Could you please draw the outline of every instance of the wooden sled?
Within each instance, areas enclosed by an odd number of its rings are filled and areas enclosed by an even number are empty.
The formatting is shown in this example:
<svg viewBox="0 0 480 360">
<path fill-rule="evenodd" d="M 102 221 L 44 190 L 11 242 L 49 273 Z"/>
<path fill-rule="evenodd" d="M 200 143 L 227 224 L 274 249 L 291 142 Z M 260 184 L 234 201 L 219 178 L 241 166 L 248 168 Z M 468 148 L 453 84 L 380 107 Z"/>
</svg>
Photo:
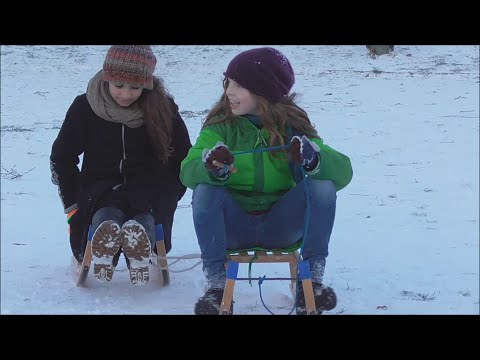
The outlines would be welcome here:
<svg viewBox="0 0 480 360">
<path fill-rule="evenodd" d="M 160 280 L 160 286 L 168 286 L 170 283 L 170 277 L 168 269 L 168 263 L 166 257 L 166 250 L 165 246 L 163 228 L 161 224 L 157 224 L 155 228 L 156 234 L 156 242 L 157 256 L 150 260 L 151 265 L 158 273 Z M 72 265 L 74 274 L 76 281 L 76 286 L 80 287 L 84 286 L 91 266 L 92 260 L 91 241 L 93 237 L 93 232 L 90 225 L 83 262 L 79 263 L 73 255 L 72 258 Z"/>
<path fill-rule="evenodd" d="M 298 249 L 301 246 L 295 246 L 296 250 L 288 249 L 268 250 L 264 249 L 260 250 L 255 249 L 247 250 L 229 251 L 227 255 L 227 260 L 226 267 L 227 277 L 222 301 L 219 313 L 221 315 L 227 315 L 231 314 L 231 308 L 235 284 L 235 280 L 249 280 L 247 279 L 238 279 L 238 269 L 240 263 L 288 263 L 290 271 L 290 278 L 285 278 L 285 280 L 290 280 L 290 290 L 295 301 L 296 297 L 296 289 L 297 273 L 302 282 L 305 298 L 306 311 L 308 315 L 313 315 L 317 314 L 310 271 L 308 261 L 302 261 L 298 263 L 299 256 Z"/>
</svg>

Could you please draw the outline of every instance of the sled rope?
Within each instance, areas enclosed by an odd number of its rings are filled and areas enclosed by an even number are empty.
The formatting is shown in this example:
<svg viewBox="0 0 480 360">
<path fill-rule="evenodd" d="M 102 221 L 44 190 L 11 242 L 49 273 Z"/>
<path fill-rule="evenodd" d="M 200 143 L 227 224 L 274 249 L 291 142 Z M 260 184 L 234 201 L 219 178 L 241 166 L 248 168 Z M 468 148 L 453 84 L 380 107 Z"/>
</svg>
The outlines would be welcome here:
<svg viewBox="0 0 480 360">
<path fill-rule="evenodd" d="M 304 189 L 306 204 L 305 218 L 303 232 L 300 249 L 297 261 L 298 263 L 303 253 L 304 244 L 308 234 L 308 227 L 310 219 L 310 189 L 308 185 L 308 177 L 303 167 L 301 165 L 301 169 L 304 185 Z M 244 151 L 234 152 L 233 155 L 240 155 L 250 153 L 254 153 L 272 151 L 276 151 L 289 148 L 290 144 L 285 145 L 271 147 Z M 262 295 L 261 286 L 264 280 L 266 280 L 266 275 L 258 278 L 259 294 L 261 301 L 263 305 L 270 314 L 275 315 L 267 306 L 264 301 Z M 296 285 L 297 284 L 295 295 L 295 299 L 293 307 L 288 315 L 292 314 L 295 309 L 298 299 L 298 286 L 299 282 L 297 280 Z M 251 279 L 251 268 L 252 264 L 256 257 L 256 251 L 255 255 L 249 263 L 248 278 Z M 297 267 L 297 278 L 298 280 L 298 273 L 299 269 Z"/>
<path fill-rule="evenodd" d="M 304 170 L 301 166 L 302 175 L 304 180 L 304 190 L 306 202 L 305 218 L 304 225 L 303 234 L 299 254 L 297 259 L 297 263 L 300 262 L 300 259 L 303 253 L 304 244 L 307 237 L 310 218 L 310 189 L 307 182 L 308 181 L 306 172 Z M 261 286 L 264 280 L 268 280 L 265 275 L 263 277 L 259 277 L 258 280 L 259 294 L 262 304 L 268 312 L 272 315 L 277 315 L 271 311 L 265 303 L 263 299 L 262 294 Z M 293 307 L 287 315 L 291 315 L 294 311 L 298 300 L 298 291 L 299 281 L 297 280 L 296 283 L 295 299 Z M 299 269 L 297 266 L 297 279 L 298 279 L 299 275 Z M 249 273 L 250 269 L 249 267 Z M 250 279 L 250 273 L 249 274 Z"/>
<path fill-rule="evenodd" d="M 193 265 L 187 268 L 180 270 L 172 270 L 169 266 L 173 265 L 182 260 L 197 259 L 201 258 L 201 254 L 189 254 L 181 256 L 159 256 L 155 254 L 151 254 L 150 257 L 152 259 L 172 260 L 176 260 L 170 263 L 169 263 L 167 267 L 163 266 L 159 266 L 157 267 L 161 270 L 168 270 L 173 273 L 179 273 L 191 270 L 202 263 L 202 259 Z"/>
<path fill-rule="evenodd" d="M 284 149 L 287 149 L 289 146 L 289 144 L 285 145 L 277 146 L 267 148 L 263 148 L 251 150 L 234 152 L 231 154 L 236 155 L 241 155 L 250 153 L 254 153 L 272 151 L 276 151 Z"/>
</svg>

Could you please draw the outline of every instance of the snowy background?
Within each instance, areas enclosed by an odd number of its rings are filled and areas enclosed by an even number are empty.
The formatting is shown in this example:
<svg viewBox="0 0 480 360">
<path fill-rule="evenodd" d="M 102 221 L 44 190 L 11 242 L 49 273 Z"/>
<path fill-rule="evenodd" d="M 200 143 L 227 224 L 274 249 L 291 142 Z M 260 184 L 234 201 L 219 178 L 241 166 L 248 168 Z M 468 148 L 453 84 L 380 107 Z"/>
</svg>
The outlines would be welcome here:
<svg viewBox="0 0 480 360">
<path fill-rule="evenodd" d="M 276 46 L 289 58 L 296 73 L 295 91 L 301 95 L 299 103 L 307 112 L 326 143 L 351 157 L 354 173 L 352 183 L 338 194 L 336 221 L 331 240 L 325 282 L 336 290 L 339 299 L 337 308 L 324 314 L 479 314 L 479 46 L 395 46 L 395 54 L 371 59 L 364 46 L 297 46 Z M 204 280 L 200 265 L 185 272 L 199 259 L 183 260 L 171 266 L 171 286 L 162 288 L 154 276 L 146 287 L 131 286 L 123 256 L 111 283 L 97 283 L 91 272 L 84 288 L 76 288 L 72 273 L 66 220 L 56 188 L 50 181 L 49 158 L 51 147 L 74 96 L 85 92 L 88 81 L 101 68 L 108 46 L 1 46 L 1 314 L 192 314 L 195 300 L 203 294 Z M 153 46 L 158 61 L 156 74 L 162 77 L 179 106 L 193 143 L 198 135 L 202 120 L 221 94 L 222 74 L 231 59 L 241 51 L 256 46 Z M 199 253 L 192 221 L 191 193 L 190 189 L 179 204 L 174 223 L 171 257 Z M 257 282 L 238 281 L 235 288 L 235 314 L 268 314 L 260 299 Z M 287 314 L 294 307 L 287 281 L 265 281 L 262 285 L 263 301 L 276 314 Z M 253 264 L 253 276 L 288 277 L 286 264 Z M 246 276 L 248 265 L 241 265 L 239 276 Z"/>
</svg>

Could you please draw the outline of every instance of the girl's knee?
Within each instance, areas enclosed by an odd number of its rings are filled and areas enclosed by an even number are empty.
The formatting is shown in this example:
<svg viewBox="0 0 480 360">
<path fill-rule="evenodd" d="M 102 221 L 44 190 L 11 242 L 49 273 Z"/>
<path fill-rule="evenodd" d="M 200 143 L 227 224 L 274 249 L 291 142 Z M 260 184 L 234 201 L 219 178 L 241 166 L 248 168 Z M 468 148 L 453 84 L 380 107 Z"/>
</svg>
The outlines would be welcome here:
<svg viewBox="0 0 480 360">
<path fill-rule="evenodd" d="M 108 220 L 112 220 L 114 221 L 121 226 L 126 219 L 126 216 L 124 212 L 117 208 L 113 207 L 104 207 L 99 209 L 95 212 L 95 213 L 92 218 L 92 223 L 95 227 L 99 225 L 104 221 Z"/>
<path fill-rule="evenodd" d="M 311 180 L 310 183 L 312 200 L 326 206 L 336 203 L 336 188 L 334 184 L 331 180 Z"/>
<path fill-rule="evenodd" d="M 210 194 L 223 193 L 225 189 L 223 186 L 216 186 L 208 184 L 198 184 L 193 190 L 193 195 L 200 194 Z"/>
<path fill-rule="evenodd" d="M 192 204 L 194 209 L 210 209 L 215 206 L 222 204 L 225 192 L 225 188 L 222 186 L 215 186 L 207 184 L 198 184 L 193 191 Z"/>
</svg>

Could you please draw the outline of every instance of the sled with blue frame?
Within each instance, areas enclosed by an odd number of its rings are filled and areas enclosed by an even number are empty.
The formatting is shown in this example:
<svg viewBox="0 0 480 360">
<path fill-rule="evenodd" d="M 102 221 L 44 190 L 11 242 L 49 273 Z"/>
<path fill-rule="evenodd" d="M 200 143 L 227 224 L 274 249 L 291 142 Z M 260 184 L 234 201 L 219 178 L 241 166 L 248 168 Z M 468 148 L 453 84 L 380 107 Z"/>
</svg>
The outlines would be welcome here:
<svg viewBox="0 0 480 360">
<path fill-rule="evenodd" d="M 288 248 L 282 249 L 273 249 L 256 248 L 236 250 L 227 250 L 226 275 L 226 280 L 223 297 L 219 313 L 221 315 L 229 315 L 231 313 L 235 283 L 238 280 L 256 280 L 249 275 L 247 278 L 239 278 L 238 275 L 239 264 L 244 263 L 248 263 L 250 268 L 253 262 L 260 263 L 289 263 L 290 278 L 271 278 L 266 280 L 289 280 L 290 290 L 296 302 L 297 296 L 296 292 L 298 279 L 302 281 L 306 308 L 308 316 L 317 314 L 310 270 L 308 261 L 302 260 L 299 263 L 299 254 L 298 249 L 302 246 L 300 241 Z"/>
</svg>

